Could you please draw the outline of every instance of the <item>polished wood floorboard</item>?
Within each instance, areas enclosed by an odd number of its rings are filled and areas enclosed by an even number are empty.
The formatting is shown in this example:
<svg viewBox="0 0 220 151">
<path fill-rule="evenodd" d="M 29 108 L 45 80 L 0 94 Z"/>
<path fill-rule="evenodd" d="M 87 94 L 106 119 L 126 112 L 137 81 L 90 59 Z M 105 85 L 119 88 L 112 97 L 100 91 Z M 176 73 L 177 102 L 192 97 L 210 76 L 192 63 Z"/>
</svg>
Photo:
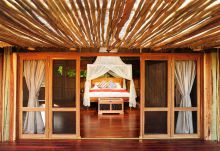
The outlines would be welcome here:
<svg viewBox="0 0 220 151">
<path fill-rule="evenodd" d="M 141 141 L 137 140 L 65 140 L 59 140 L 61 141 L 55 140 L 37 140 L 27 141 L 22 140 L 11 143 L 3 142 L 5 143 L 0 143 L 0 151 L 16 151 L 14 150 L 21 151 L 143 151 L 141 150 L 154 151 L 220 151 L 220 143 L 212 142 L 208 141 L 190 140 L 145 140 Z"/>
<path fill-rule="evenodd" d="M 124 115 L 116 114 L 110 114 L 98 115 L 96 109 L 87 109 L 89 110 L 84 109 L 86 110 L 81 110 L 81 126 L 80 124 L 81 132 L 81 137 L 84 138 L 137 138 L 139 137 L 140 129 L 140 112 L 138 109 L 134 109 L 130 110 L 131 109 L 126 109 Z"/>
</svg>

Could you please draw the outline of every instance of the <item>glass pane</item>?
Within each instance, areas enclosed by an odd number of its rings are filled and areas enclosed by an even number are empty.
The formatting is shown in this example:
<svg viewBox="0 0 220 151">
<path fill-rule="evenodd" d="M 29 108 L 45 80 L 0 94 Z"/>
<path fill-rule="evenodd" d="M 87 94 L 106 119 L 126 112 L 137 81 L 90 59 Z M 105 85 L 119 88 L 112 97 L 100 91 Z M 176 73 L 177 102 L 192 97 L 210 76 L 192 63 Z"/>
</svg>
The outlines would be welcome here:
<svg viewBox="0 0 220 151">
<path fill-rule="evenodd" d="M 74 107 L 76 106 L 75 102 L 76 104 L 76 61 L 74 60 L 57 60 L 53 61 L 53 103 L 53 107 Z"/>
<path fill-rule="evenodd" d="M 197 107 L 197 82 L 196 69 L 196 65 L 195 61 L 190 61 L 190 60 L 188 61 L 176 61 L 175 64 L 175 82 L 175 107 Z M 189 95 L 190 99 L 186 99 L 189 98 L 185 95 L 188 93 L 191 95 Z M 182 99 L 187 102 L 181 102 Z"/>
<path fill-rule="evenodd" d="M 53 134 L 75 134 L 76 132 L 76 113 L 73 111 L 69 111 L 67 112 L 53 112 Z"/>
<path fill-rule="evenodd" d="M 23 111 L 23 117 L 22 122 L 23 127 L 22 131 L 23 129 L 23 134 L 44 134 L 45 130 L 45 111 L 37 111 L 31 112 Z"/>
<path fill-rule="evenodd" d="M 175 133 L 178 134 L 188 134 L 197 133 L 197 111 L 175 111 Z"/>
<path fill-rule="evenodd" d="M 30 60 L 28 61 L 24 61 L 23 80 L 23 107 L 41 107 L 45 108 L 45 71 L 46 73 L 45 66 L 45 62 L 42 60 Z M 28 86 L 27 84 L 28 82 Z M 30 95 L 29 93 L 30 91 Z M 30 99 L 30 103 L 29 101 Z"/>
<path fill-rule="evenodd" d="M 146 68 L 145 69 L 146 80 L 145 81 L 145 107 L 167 107 L 167 61 L 151 61 L 147 60 L 149 61 L 145 61 Z"/>
<path fill-rule="evenodd" d="M 144 132 L 146 134 L 167 134 L 167 112 L 165 111 L 146 111 L 145 114 Z"/>
</svg>

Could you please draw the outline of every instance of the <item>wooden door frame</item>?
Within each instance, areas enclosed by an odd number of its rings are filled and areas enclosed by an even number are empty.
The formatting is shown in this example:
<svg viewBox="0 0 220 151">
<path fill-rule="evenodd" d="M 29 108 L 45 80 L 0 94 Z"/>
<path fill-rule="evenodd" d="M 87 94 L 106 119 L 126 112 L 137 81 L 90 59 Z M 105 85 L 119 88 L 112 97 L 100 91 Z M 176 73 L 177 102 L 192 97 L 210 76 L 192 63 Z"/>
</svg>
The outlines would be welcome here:
<svg viewBox="0 0 220 151">
<path fill-rule="evenodd" d="M 72 54 L 60 53 L 18 53 L 19 58 L 18 63 L 19 64 L 18 69 L 18 80 L 17 111 L 17 115 L 20 117 L 16 117 L 16 118 L 18 122 L 16 133 L 17 139 L 49 139 L 47 138 L 54 139 L 79 139 L 80 137 L 80 84 L 80 56 L 75 55 L 71 53 Z M 76 106 L 74 110 L 75 112 L 76 110 L 76 134 L 72 135 L 57 134 L 52 136 L 52 127 L 51 129 L 52 122 L 53 121 L 49 122 L 49 119 L 51 119 L 51 114 L 49 113 L 50 107 L 52 96 L 52 82 L 50 77 L 52 77 L 52 66 L 51 61 L 55 59 L 64 59 L 69 60 L 71 59 L 76 60 L 76 71 Z M 45 92 L 45 103 L 46 107 L 42 109 L 30 109 L 27 107 L 23 107 L 23 62 L 26 60 L 45 60 L 46 62 L 46 66 L 45 71 L 46 69 Z M 22 131 L 22 123 L 23 125 L 22 118 L 22 113 L 24 110 L 27 111 L 40 111 L 44 110 L 45 112 L 45 134 L 23 134 Z"/>
<path fill-rule="evenodd" d="M 48 135 L 48 111 L 47 113 L 48 107 L 48 74 L 47 69 L 48 71 L 48 64 L 47 57 L 45 56 L 36 56 L 31 54 L 28 54 L 24 55 L 19 55 L 19 59 L 18 64 L 19 62 L 18 71 L 18 93 L 17 98 L 18 96 L 17 107 L 17 115 L 19 115 L 20 116 L 16 118 L 18 121 L 17 129 L 18 129 L 16 133 L 17 133 L 16 135 L 18 139 L 46 139 Z M 46 73 L 45 78 L 46 76 L 45 85 L 45 108 L 37 108 L 33 109 L 28 107 L 23 107 L 23 62 L 27 60 L 44 60 L 46 61 L 46 65 L 45 72 Z M 23 111 L 45 111 L 45 133 L 43 134 L 23 134 L 22 130 L 23 126 L 22 127 L 23 122 L 23 118 L 22 120 L 23 114 L 22 116 Z"/>
<path fill-rule="evenodd" d="M 171 102 L 169 101 L 171 97 L 170 92 L 171 81 L 169 77 L 170 72 L 171 74 L 171 69 L 170 64 L 171 66 L 170 58 L 171 58 L 170 56 L 165 54 L 166 55 L 149 54 L 151 55 L 143 55 L 141 58 L 141 81 L 141 120 L 141 137 L 144 138 L 149 139 L 153 139 L 157 138 L 162 139 L 169 138 L 170 131 L 171 129 L 170 124 L 171 126 L 171 122 L 169 119 L 171 112 L 169 109 L 171 106 Z M 145 75 L 145 61 L 147 61 L 148 60 L 155 60 L 167 61 L 167 82 L 167 107 L 162 107 L 167 109 L 161 109 L 161 107 L 154 108 L 149 109 L 146 107 L 145 106 L 145 80 L 146 82 Z M 145 134 L 144 132 L 144 128 L 145 118 L 144 120 L 145 115 L 145 111 L 166 111 L 167 113 L 167 134 Z"/>
<path fill-rule="evenodd" d="M 21 128 L 20 113 L 20 103 L 22 100 L 22 94 L 21 79 L 22 77 L 21 72 L 23 69 L 21 65 L 22 60 L 33 60 L 45 58 L 49 61 L 51 57 L 52 58 L 64 58 L 66 59 L 77 58 L 79 61 L 77 67 L 80 72 L 80 59 L 81 57 L 85 57 L 110 56 L 131 57 L 139 57 L 140 59 L 140 73 L 146 72 L 145 71 L 142 64 L 143 64 L 143 59 L 147 58 L 151 58 L 152 59 L 160 57 L 161 59 L 172 58 L 180 59 L 183 57 L 189 60 L 189 59 L 193 59 L 197 58 L 199 61 L 199 57 L 200 58 L 202 62 L 202 54 L 182 53 L 178 54 L 174 53 L 165 54 L 159 53 L 126 53 L 128 54 L 122 53 L 86 53 L 66 52 L 39 52 L 35 53 L 18 53 L 19 58 L 18 63 L 19 61 L 18 72 L 18 87 L 17 112 L 19 116 L 18 118 L 17 118 L 19 122 L 16 133 L 18 137 L 16 138 L 23 139 L 28 138 L 30 139 L 30 137 L 22 137 L 19 133 Z M 144 83 L 145 77 L 144 79 L 143 74 L 140 74 L 140 105 L 141 103 L 140 112 L 140 134 L 139 138 L 141 139 L 145 139 L 144 134 L 143 110 L 144 104 Z M 76 118 L 77 118 L 78 123 L 76 127 L 76 131 L 77 133 L 75 138 L 80 138 L 80 86 L 81 85 L 77 84 L 79 88 L 77 88 L 76 98 L 78 103 L 79 110 L 75 110 L 78 114 Z M 199 95 L 201 90 L 202 82 L 201 81 L 199 88 L 200 90 L 197 90 L 197 95 Z M 202 108 L 200 106 L 200 121 L 203 117 L 201 112 Z M 202 133 L 202 122 L 200 122 L 200 134 Z M 49 91 L 49 96 L 47 96 L 47 100 L 51 99 L 51 94 Z M 197 65 L 197 71 L 199 70 L 200 71 L 202 67 L 201 63 L 199 68 Z M 31 138 L 36 139 L 43 139 L 40 137 L 33 138 L 32 134 Z M 50 63 L 48 61 L 47 68 L 50 69 L 49 65 Z M 79 76 L 79 80 L 77 80 L 80 84 L 80 75 L 77 76 L 78 77 Z M 49 87 L 49 79 L 47 79 L 47 83 Z M 200 105 L 202 105 L 202 101 L 200 97 Z M 185 137 L 181 136 L 181 138 L 188 138 L 190 137 Z M 200 82 L 198 78 L 196 82 Z M 174 97 L 172 93 L 172 100 L 173 98 Z M 167 138 L 172 140 L 172 136 L 171 138 Z M 174 138 L 179 138 L 177 137 L 173 137 Z M 71 139 L 75 139 L 73 138 L 71 137 Z M 60 137 L 57 138 L 61 139 Z M 50 73 L 51 75 L 51 70 Z M 201 80 L 200 76 L 199 77 Z M 47 115 L 48 117 L 48 112 Z"/>
<path fill-rule="evenodd" d="M 181 56 L 179 55 L 175 56 L 172 56 L 172 76 L 171 75 L 172 81 L 172 89 L 171 87 L 172 93 L 172 103 L 174 104 L 174 77 L 175 61 L 183 61 L 192 60 L 196 61 L 196 79 L 195 79 L 197 83 L 197 107 L 190 107 L 193 109 L 189 111 L 197 111 L 197 133 L 193 134 L 174 134 L 174 122 L 172 122 L 173 131 L 171 133 L 171 137 L 176 138 L 202 138 L 203 129 L 203 125 L 201 121 L 202 117 L 202 107 L 203 107 L 201 102 L 201 95 L 202 81 L 201 83 L 202 76 L 201 72 L 202 68 L 201 61 L 202 56 L 200 55 L 194 55 L 190 56 L 186 55 L 187 56 L 183 55 Z M 171 109 L 173 114 L 171 116 L 172 120 L 174 120 L 174 117 L 175 111 L 179 111 L 175 109 L 174 105 L 173 104 Z M 180 111 L 181 109 L 181 107 L 177 107 L 179 108 Z"/>
<path fill-rule="evenodd" d="M 93 57 L 104 56 L 110 56 L 125 57 L 132 57 L 139 58 L 140 67 L 139 69 L 141 74 L 141 55 L 142 54 L 138 53 L 133 54 L 135 53 L 128 54 L 130 53 L 127 54 L 123 53 L 82 53 L 79 55 L 81 59 L 82 57 L 85 58 Z M 141 127 L 141 105 L 140 107 L 140 111 L 139 109 L 140 115 L 140 121 L 139 132 L 139 136 L 132 138 L 106 138 L 109 139 L 142 139 L 141 132 L 142 134 Z M 142 91 L 141 84 L 142 82 L 141 75 L 140 73 L 140 104 L 141 102 L 141 89 Z M 96 138 L 88 138 L 89 139 L 98 139 Z M 87 138 L 83 138 L 83 139 L 87 139 Z M 99 138 L 102 139 L 104 138 Z"/>
<path fill-rule="evenodd" d="M 49 103 L 50 101 L 49 108 L 49 122 L 49 129 L 51 129 L 49 133 L 49 138 L 52 139 L 79 139 L 81 138 L 80 133 L 80 57 L 78 56 L 71 56 L 61 55 L 57 56 L 55 53 L 55 55 L 49 56 L 50 67 L 49 68 L 49 78 L 50 76 L 49 83 Z M 53 91 L 52 86 L 53 80 L 52 82 L 53 76 L 53 61 L 56 60 L 75 60 L 76 62 L 76 107 L 71 107 L 60 109 L 62 108 L 57 108 L 57 109 L 52 107 L 52 96 Z M 76 134 L 52 134 L 52 116 L 53 111 L 63 111 L 63 112 L 67 111 L 76 112 Z"/>
<path fill-rule="evenodd" d="M 152 139 L 158 138 L 173 139 L 182 138 L 180 139 L 187 138 L 202 138 L 203 129 L 203 125 L 201 121 L 203 119 L 202 108 L 201 93 L 202 81 L 201 83 L 202 76 L 201 72 L 202 68 L 201 62 L 202 58 L 202 54 L 145 54 L 141 56 L 141 72 L 140 70 L 141 76 L 141 106 L 140 133 L 140 138 Z M 168 120 L 167 124 L 170 123 L 167 128 L 169 133 L 171 134 L 166 135 L 170 137 L 167 137 L 164 135 L 157 134 L 153 135 L 148 135 L 144 134 L 144 115 L 145 109 L 144 105 L 145 101 L 145 61 L 148 60 L 167 60 L 168 62 L 168 89 L 167 93 L 168 101 L 170 100 L 170 102 L 168 102 L 168 106 L 170 105 L 170 109 L 168 108 L 168 116 L 172 117 Z M 196 62 L 197 86 L 197 133 L 195 134 L 175 134 L 174 136 L 174 104 L 173 106 L 174 100 L 174 61 L 176 60 L 195 60 Z M 171 75 L 171 78 L 169 78 L 169 75 Z"/>
</svg>

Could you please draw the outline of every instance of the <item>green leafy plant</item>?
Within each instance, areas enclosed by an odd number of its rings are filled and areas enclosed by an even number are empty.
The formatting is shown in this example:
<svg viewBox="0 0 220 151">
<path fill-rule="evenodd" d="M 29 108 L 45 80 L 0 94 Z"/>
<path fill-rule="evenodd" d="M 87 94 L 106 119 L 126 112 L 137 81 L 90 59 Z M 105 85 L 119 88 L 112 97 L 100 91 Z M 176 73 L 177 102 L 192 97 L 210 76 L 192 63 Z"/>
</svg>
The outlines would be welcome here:
<svg viewBox="0 0 220 151">
<path fill-rule="evenodd" d="M 76 71 L 73 69 L 67 69 L 66 74 L 67 77 L 70 78 L 75 78 L 76 76 Z M 63 66 L 58 66 L 57 71 L 56 69 L 56 74 L 59 76 L 63 76 L 64 72 L 64 70 Z M 80 76 L 81 78 L 85 78 L 86 77 L 87 71 L 85 70 L 81 70 L 80 72 Z"/>
<path fill-rule="evenodd" d="M 86 70 L 81 70 L 80 72 L 80 76 L 81 78 L 85 78 L 87 73 Z"/>
<path fill-rule="evenodd" d="M 76 71 L 72 69 L 69 69 L 67 72 L 67 77 L 70 78 L 74 78 L 76 75 Z"/>
<path fill-rule="evenodd" d="M 57 70 L 57 74 L 60 76 L 64 75 L 63 74 L 63 66 L 59 66 Z"/>
</svg>

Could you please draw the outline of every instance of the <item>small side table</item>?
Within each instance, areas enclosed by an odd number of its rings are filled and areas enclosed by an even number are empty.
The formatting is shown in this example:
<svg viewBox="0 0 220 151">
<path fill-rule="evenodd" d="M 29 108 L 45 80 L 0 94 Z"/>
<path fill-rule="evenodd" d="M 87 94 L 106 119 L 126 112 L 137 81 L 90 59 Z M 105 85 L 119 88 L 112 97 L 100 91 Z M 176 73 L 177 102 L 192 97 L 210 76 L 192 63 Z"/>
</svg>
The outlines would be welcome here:
<svg viewBox="0 0 220 151">
<path fill-rule="evenodd" d="M 113 98 L 99 98 L 98 101 L 98 114 L 109 113 L 115 113 L 124 114 L 124 102 L 122 98 L 117 98 L 111 97 Z"/>
</svg>

